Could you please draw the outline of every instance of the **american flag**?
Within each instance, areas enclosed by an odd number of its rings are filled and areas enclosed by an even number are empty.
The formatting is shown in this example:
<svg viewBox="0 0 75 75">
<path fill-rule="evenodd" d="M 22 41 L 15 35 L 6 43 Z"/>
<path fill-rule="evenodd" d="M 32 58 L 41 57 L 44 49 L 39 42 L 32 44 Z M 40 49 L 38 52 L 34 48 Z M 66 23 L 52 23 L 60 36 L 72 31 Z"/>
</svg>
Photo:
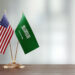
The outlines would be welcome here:
<svg viewBox="0 0 75 75">
<path fill-rule="evenodd" d="M 0 23 L 0 53 L 4 54 L 9 43 L 13 35 L 14 31 L 11 26 L 10 24 L 9 26 L 9 23 L 7 19 L 5 14 L 4 14 Z"/>
</svg>

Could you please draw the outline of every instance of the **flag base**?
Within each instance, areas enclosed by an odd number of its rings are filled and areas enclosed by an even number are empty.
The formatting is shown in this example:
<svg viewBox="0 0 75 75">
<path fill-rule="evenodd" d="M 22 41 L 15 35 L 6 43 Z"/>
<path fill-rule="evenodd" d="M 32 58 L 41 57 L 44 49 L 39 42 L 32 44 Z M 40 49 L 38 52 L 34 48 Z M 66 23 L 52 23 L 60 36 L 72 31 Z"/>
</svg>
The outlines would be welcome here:
<svg viewBox="0 0 75 75">
<path fill-rule="evenodd" d="M 24 65 L 16 64 L 16 62 L 12 62 L 14 63 L 7 64 L 2 67 L 5 69 L 16 69 L 21 68 L 25 68 L 25 66 Z"/>
<path fill-rule="evenodd" d="M 26 66 L 19 64 L 16 63 L 16 59 L 18 48 L 17 50 L 18 46 L 18 41 L 17 43 L 15 56 L 14 60 L 13 57 L 12 53 L 11 42 L 10 45 L 10 51 L 12 62 L 12 63 L 7 64 L 2 67 L 5 69 L 15 69 L 24 68 Z"/>
</svg>

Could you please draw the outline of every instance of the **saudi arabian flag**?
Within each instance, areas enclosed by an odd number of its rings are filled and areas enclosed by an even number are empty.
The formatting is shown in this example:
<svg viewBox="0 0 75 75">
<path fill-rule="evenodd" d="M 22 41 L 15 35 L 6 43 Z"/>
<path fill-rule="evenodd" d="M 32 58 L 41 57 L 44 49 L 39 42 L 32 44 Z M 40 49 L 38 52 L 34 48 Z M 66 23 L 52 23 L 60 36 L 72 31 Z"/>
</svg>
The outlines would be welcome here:
<svg viewBox="0 0 75 75">
<path fill-rule="evenodd" d="M 23 13 L 22 16 L 22 17 L 19 24 L 18 25 L 15 31 L 15 33 L 22 47 L 25 54 L 26 54 L 39 47 L 39 46 L 36 39 L 30 26 L 25 16 L 24 15 Z"/>
</svg>

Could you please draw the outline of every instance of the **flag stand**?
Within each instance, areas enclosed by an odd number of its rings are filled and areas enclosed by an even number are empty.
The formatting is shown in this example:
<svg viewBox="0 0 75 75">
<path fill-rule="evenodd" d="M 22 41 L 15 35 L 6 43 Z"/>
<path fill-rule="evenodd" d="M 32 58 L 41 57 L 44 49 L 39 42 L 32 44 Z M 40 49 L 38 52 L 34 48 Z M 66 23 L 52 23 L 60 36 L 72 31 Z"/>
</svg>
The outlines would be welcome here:
<svg viewBox="0 0 75 75">
<path fill-rule="evenodd" d="M 26 66 L 19 64 L 16 63 L 16 58 L 18 50 L 18 43 L 20 42 L 17 42 L 16 51 L 14 60 L 13 57 L 12 53 L 11 42 L 10 45 L 10 50 L 11 58 L 12 62 L 3 66 L 4 69 L 11 69 L 24 68 Z"/>
</svg>

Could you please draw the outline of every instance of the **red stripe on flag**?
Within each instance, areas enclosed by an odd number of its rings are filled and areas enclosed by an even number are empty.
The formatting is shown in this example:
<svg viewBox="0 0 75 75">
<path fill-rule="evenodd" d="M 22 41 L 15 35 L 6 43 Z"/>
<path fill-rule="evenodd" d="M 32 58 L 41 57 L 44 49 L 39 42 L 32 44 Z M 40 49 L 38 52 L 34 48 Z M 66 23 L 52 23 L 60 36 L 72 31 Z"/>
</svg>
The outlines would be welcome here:
<svg viewBox="0 0 75 75">
<path fill-rule="evenodd" d="M 1 32 L 2 33 L 4 29 L 4 27 L 1 28 L 3 28 Z M 0 35 L 1 37 L 1 33 Z"/>
<path fill-rule="evenodd" d="M 0 44 L 1 42 L 0 47 L 0 53 L 3 53 L 4 54 L 9 43 L 13 35 L 14 31 L 13 32 L 11 25 L 10 27 L 10 24 L 8 28 L 6 28 L 2 26 L 0 26 L 0 32 L 1 30 L 0 34 L 1 38 L 0 36 Z"/>
<path fill-rule="evenodd" d="M 1 41 L 6 31 L 6 27 L 4 31 L 3 30 L 3 35 L 1 32 L 2 35 L 0 41 Z"/>
<path fill-rule="evenodd" d="M 2 26 L 0 26 L 0 30 L 1 32 Z M 0 36 L 1 34 L 1 33 L 0 31 Z"/>
<path fill-rule="evenodd" d="M 2 36 L 3 40 L 1 44 L 1 47 L 9 31 L 10 27 L 9 27 L 4 37 L 4 39 Z M 1 40 L 2 40 L 2 39 L 1 38 Z"/>
<path fill-rule="evenodd" d="M 0 24 L 0 31 L 2 27 Z"/>
<path fill-rule="evenodd" d="M 5 48 L 3 52 L 3 54 L 4 54 L 8 44 L 9 44 L 11 38 L 14 32 L 14 30 L 11 35 Z"/>
<path fill-rule="evenodd" d="M 2 48 L 1 53 L 2 53 L 4 47 L 10 34 L 12 30 L 12 27 L 10 31 L 9 33 L 9 35 L 7 31 L 6 35 L 7 33 L 8 35 L 6 39 L 5 38 L 5 43 L 3 40 L 4 44 Z"/>
</svg>

